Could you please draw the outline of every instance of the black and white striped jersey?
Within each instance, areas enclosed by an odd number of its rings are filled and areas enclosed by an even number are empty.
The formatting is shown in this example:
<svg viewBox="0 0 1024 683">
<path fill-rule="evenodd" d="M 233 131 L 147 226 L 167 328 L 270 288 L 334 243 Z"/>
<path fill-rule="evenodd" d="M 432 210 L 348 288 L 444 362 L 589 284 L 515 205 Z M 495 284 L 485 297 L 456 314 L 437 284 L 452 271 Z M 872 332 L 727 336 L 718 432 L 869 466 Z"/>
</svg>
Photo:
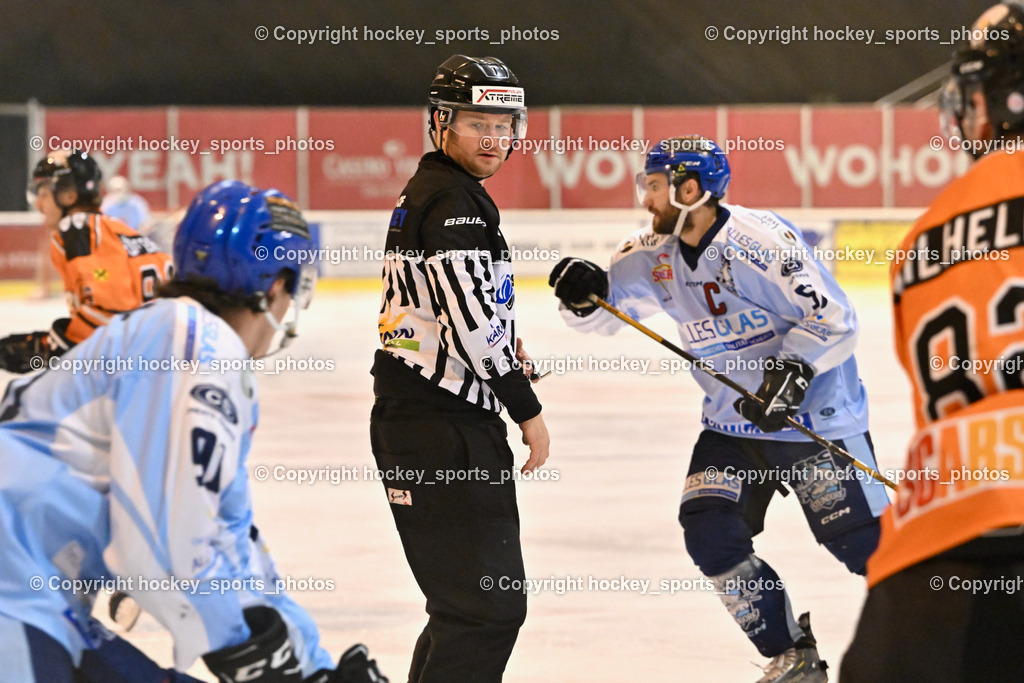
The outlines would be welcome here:
<svg viewBox="0 0 1024 683">
<path fill-rule="evenodd" d="M 516 360 L 515 286 L 507 244 L 500 230 L 498 209 L 479 181 L 441 152 L 426 153 L 397 202 L 390 221 L 382 273 L 383 290 L 378 325 L 382 347 L 374 362 L 375 390 L 378 396 L 417 397 L 429 402 L 440 389 L 474 406 L 499 413 L 503 404 L 517 423 L 536 416 L 542 408 Z M 395 372 L 395 359 L 419 374 Z"/>
</svg>

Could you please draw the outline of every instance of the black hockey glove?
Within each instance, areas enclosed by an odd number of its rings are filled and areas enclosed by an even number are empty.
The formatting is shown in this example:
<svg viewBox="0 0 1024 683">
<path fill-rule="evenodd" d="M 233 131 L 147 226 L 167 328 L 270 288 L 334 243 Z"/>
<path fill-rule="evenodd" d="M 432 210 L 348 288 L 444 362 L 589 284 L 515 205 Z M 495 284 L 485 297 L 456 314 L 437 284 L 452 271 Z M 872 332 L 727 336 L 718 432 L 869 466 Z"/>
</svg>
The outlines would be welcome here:
<svg viewBox="0 0 1024 683">
<path fill-rule="evenodd" d="M 810 366 L 798 360 L 782 360 L 772 357 L 768 357 L 763 382 L 755 394 L 765 402 L 761 405 L 748 398 L 740 398 L 734 403 L 734 407 L 743 417 L 751 422 L 764 432 L 777 432 L 785 426 L 787 418 L 796 415 L 814 373 Z"/>
<path fill-rule="evenodd" d="M 244 617 L 251 631 L 250 639 L 238 645 L 211 652 L 202 657 L 210 672 L 222 683 L 254 682 L 259 683 L 302 683 L 303 679 L 300 665 L 294 653 L 292 644 L 289 638 L 286 625 L 277 611 L 269 607 L 260 606 L 244 609 Z"/>
<path fill-rule="evenodd" d="M 555 289 L 555 295 L 576 315 L 582 317 L 589 315 L 599 307 L 595 304 L 587 299 L 592 293 L 603 299 L 608 297 L 608 277 L 604 270 L 596 264 L 582 259 L 568 257 L 561 260 L 553 269 L 549 278 L 549 285 Z"/>
<path fill-rule="evenodd" d="M 74 345 L 66 336 L 66 330 L 70 321 L 68 317 L 54 322 L 51 330 L 24 334 L 16 334 L 0 339 L 0 369 L 15 373 L 22 374 L 42 369 L 51 356 L 60 356 Z M 34 357 L 39 357 L 41 361 L 32 362 Z"/>
<path fill-rule="evenodd" d="M 389 683 L 389 679 L 382 674 L 377 667 L 375 660 L 368 659 L 368 651 L 365 645 L 358 644 L 351 647 L 341 656 L 336 670 L 332 671 L 320 670 L 307 679 L 303 683 Z"/>
<path fill-rule="evenodd" d="M 0 368 L 10 372 L 22 374 L 41 369 L 50 356 L 49 333 L 44 331 L 25 334 L 16 334 L 0 339 Z M 38 360 L 33 362 L 34 357 L 42 358 L 42 364 Z"/>
</svg>

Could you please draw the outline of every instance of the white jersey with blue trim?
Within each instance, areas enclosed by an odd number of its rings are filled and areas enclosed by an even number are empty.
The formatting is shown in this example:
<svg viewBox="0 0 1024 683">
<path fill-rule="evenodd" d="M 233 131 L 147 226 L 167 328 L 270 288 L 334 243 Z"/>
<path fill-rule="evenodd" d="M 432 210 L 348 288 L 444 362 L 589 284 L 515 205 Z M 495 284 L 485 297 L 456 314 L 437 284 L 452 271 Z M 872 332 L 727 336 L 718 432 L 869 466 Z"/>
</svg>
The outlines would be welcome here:
<svg viewBox="0 0 1024 683">
<path fill-rule="evenodd" d="M 858 331 L 854 308 L 829 272 L 814 257 L 798 229 L 775 213 L 722 204 L 717 219 L 695 249 L 673 236 L 657 234 L 647 228 L 621 243 L 610 264 L 608 302 L 637 320 L 665 311 L 676 322 L 683 347 L 754 393 L 761 385 L 767 358 L 798 359 L 811 366 L 816 372 L 795 419 L 829 439 L 841 439 L 868 431 L 867 401 L 853 354 Z M 724 433 L 777 440 L 806 440 L 792 427 L 767 435 L 741 417 L 732 407 L 739 394 L 699 370 L 690 371 L 705 393 L 702 421 L 707 428 Z M 562 315 L 571 327 L 587 332 L 613 334 L 626 324 L 603 309 L 579 318 L 562 304 Z"/>
<path fill-rule="evenodd" d="M 176 668 L 185 670 L 202 654 L 244 642 L 250 635 L 242 609 L 256 605 L 272 606 L 283 616 L 305 676 L 334 664 L 318 643 L 318 631 L 307 613 L 278 588 L 276 570 L 255 528 L 245 463 L 258 416 L 256 387 L 243 342 L 230 326 L 190 298 L 160 299 L 113 320 L 43 371 L 9 384 L 0 409 L 0 613 L 46 632 L 68 649 L 77 664 L 84 649 L 97 645 L 89 617 L 95 591 L 103 580 L 128 593 L 173 636 Z"/>
</svg>

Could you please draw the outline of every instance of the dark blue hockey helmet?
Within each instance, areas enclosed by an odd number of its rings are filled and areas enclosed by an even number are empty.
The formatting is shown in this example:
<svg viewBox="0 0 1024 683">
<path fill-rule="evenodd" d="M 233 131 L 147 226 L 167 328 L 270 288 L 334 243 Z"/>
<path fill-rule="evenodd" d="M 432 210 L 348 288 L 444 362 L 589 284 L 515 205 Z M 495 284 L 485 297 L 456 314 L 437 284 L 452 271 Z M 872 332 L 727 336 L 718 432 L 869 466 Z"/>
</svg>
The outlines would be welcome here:
<svg viewBox="0 0 1024 683">
<path fill-rule="evenodd" d="M 291 272 L 294 279 L 290 292 L 297 308 L 308 307 L 316 280 L 315 256 L 319 249 L 319 244 L 295 203 L 277 189 L 262 190 L 238 181 L 226 180 L 211 185 L 198 194 L 190 205 L 175 234 L 173 253 L 176 281 L 212 282 L 223 292 L 256 302 L 257 307 L 266 308 L 265 297 L 274 281 L 285 271 Z"/>
<path fill-rule="evenodd" d="M 646 156 L 643 175 L 654 173 L 665 173 L 669 178 L 673 187 L 677 187 L 683 183 L 689 173 L 696 173 L 700 179 L 701 188 L 715 198 L 720 199 L 726 194 L 731 178 L 731 172 L 725 153 L 710 139 L 697 135 L 668 138 L 656 144 Z M 638 177 L 638 189 L 644 189 L 643 177 Z"/>
</svg>

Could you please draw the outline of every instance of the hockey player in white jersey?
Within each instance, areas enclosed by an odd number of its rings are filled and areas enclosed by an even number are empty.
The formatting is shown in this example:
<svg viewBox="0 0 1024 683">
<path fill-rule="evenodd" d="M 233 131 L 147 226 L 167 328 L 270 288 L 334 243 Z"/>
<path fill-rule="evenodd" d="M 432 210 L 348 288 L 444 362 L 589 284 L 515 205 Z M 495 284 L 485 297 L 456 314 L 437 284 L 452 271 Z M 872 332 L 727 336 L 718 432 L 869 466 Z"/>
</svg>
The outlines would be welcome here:
<svg viewBox="0 0 1024 683">
<path fill-rule="evenodd" d="M 702 431 L 693 450 L 679 513 L 688 552 L 701 571 L 712 579 L 725 606 L 763 656 L 771 658 L 760 682 L 826 681 L 825 664 L 819 659 L 807 613 L 796 620 L 776 571 L 754 553 L 752 538 L 762 530 L 766 508 L 776 489 L 786 495 L 785 482 L 797 495 L 816 539 L 853 572 L 862 574 L 879 537 L 878 517 L 888 501 L 882 485 L 861 474 L 784 423 L 789 415 L 873 467 L 874 459 L 868 428 L 866 399 L 853 354 L 858 325 L 851 305 L 828 271 L 814 259 L 797 228 L 776 214 L 721 203 L 731 177 L 726 155 L 710 139 L 694 136 L 664 140 L 652 149 L 638 178 L 638 196 L 653 216 L 653 229 L 639 232 L 619 246 L 608 271 L 581 259 L 567 258 L 557 264 L 550 278 L 566 322 L 580 331 L 613 334 L 626 324 L 588 300 L 594 293 L 637 320 L 664 311 L 676 321 L 684 348 L 764 399 L 764 406 L 737 397 L 734 391 L 695 368 L 692 375 L 704 391 Z"/>
<path fill-rule="evenodd" d="M 302 260 L 318 246 L 296 205 L 276 190 L 260 190 L 233 180 L 212 185 L 196 197 L 179 227 L 174 244 L 175 276 L 154 302 L 117 317 L 64 356 L 60 365 L 9 384 L 0 410 L 0 680 L 57 683 L 195 680 L 160 668 L 125 641 L 104 630 L 90 615 L 94 592 L 109 585 L 130 595 L 173 635 L 175 669 L 186 670 L 200 655 L 219 681 L 366 683 L 384 681 L 361 645 L 346 653 L 337 667 L 318 643 L 318 632 L 309 615 L 279 588 L 279 577 L 254 524 L 246 461 L 257 419 L 257 399 L 252 360 L 265 356 L 279 334 L 283 343 L 294 335 L 299 311 L 309 305 L 316 276 L 315 266 Z M 115 363 L 88 371 L 70 371 L 79 360 Z"/>
</svg>

